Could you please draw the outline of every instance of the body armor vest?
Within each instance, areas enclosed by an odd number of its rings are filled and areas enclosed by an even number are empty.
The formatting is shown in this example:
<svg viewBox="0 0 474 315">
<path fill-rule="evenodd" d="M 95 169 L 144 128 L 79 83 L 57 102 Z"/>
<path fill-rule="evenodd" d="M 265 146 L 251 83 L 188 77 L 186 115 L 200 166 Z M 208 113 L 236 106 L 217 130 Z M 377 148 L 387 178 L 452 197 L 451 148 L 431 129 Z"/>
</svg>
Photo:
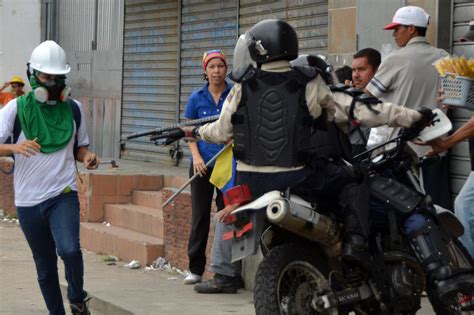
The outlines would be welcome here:
<svg viewBox="0 0 474 315">
<path fill-rule="evenodd" d="M 256 166 L 269 166 L 292 167 L 305 165 L 308 160 L 310 145 L 310 139 L 313 119 L 309 113 L 305 97 L 306 84 L 318 74 L 310 69 L 296 69 L 286 72 L 269 72 L 254 68 L 250 66 L 244 71 L 238 72 L 232 75 L 233 80 L 242 84 L 242 98 L 232 118 L 234 143 L 234 155 L 236 159 L 248 164 Z"/>
</svg>

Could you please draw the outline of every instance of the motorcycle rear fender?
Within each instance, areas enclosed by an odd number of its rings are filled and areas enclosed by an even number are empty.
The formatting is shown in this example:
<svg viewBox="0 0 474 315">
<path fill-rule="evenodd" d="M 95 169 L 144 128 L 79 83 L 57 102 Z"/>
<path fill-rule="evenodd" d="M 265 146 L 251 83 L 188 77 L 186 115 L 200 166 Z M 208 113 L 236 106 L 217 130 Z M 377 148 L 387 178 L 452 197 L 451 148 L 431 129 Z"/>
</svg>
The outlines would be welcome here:
<svg viewBox="0 0 474 315">
<path fill-rule="evenodd" d="M 453 236 L 458 237 L 464 234 L 464 228 L 462 224 L 458 219 L 452 212 L 437 205 L 434 205 L 437 215 L 439 222 L 445 226 L 453 235 Z"/>
<path fill-rule="evenodd" d="M 251 225 L 251 229 L 247 231 L 240 237 L 234 237 L 232 240 L 232 262 L 240 260 L 251 255 L 254 255 L 257 251 L 260 243 L 260 239 L 265 227 L 266 223 L 266 211 L 249 211 L 247 214 L 247 219 Z M 259 209 L 249 209 L 252 210 L 261 210 Z"/>
</svg>

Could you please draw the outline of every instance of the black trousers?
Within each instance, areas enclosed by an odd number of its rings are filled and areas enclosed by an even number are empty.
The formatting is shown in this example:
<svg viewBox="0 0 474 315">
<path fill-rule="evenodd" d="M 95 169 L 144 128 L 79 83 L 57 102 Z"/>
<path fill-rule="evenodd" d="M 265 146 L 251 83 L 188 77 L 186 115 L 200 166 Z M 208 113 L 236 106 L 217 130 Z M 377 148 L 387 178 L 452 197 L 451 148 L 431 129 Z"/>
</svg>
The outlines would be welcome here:
<svg viewBox="0 0 474 315">
<path fill-rule="evenodd" d="M 206 249 L 209 232 L 211 207 L 215 189 L 217 191 L 216 202 L 218 210 L 225 208 L 221 191 L 209 182 L 209 179 L 213 169 L 208 167 L 206 175 L 199 177 L 192 181 L 191 186 L 192 208 L 192 215 L 191 230 L 188 245 L 189 268 L 191 273 L 199 275 L 203 274 L 205 270 L 206 260 Z M 189 172 L 191 178 L 194 174 L 193 165 L 191 164 Z"/>
<path fill-rule="evenodd" d="M 367 178 L 363 171 L 345 164 L 341 161 L 331 161 L 321 158 L 317 158 L 312 160 L 310 167 L 311 172 L 304 182 L 299 185 L 296 189 L 310 196 L 315 196 L 325 203 L 329 199 L 329 207 L 334 208 L 334 204 L 338 205 L 340 209 L 332 209 L 336 214 L 344 220 L 345 230 L 346 234 L 357 234 L 367 238 L 369 230 L 369 190 Z"/>
<path fill-rule="evenodd" d="M 433 203 L 447 209 L 453 209 L 450 194 L 449 162 L 449 158 L 447 155 L 440 158 L 440 160 L 436 161 L 429 165 L 422 167 L 423 177 L 423 182 L 424 188 L 427 194 L 431 196 Z"/>
</svg>

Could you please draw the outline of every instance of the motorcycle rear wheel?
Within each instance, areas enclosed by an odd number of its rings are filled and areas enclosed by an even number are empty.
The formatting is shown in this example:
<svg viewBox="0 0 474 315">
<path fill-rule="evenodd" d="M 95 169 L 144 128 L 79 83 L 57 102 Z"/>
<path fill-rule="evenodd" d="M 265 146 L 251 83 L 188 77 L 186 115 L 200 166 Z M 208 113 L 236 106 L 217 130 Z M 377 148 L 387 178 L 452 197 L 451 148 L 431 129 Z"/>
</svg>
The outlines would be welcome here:
<svg viewBox="0 0 474 315">
<path fill-rule="evenodd" d="M 285 244 L 273 248 L 264 259 L 257 270 L 254 293 L 255 309 L 257 315 L 273 315 L 277 314 L 288 315 L 300 314 L 305 315 L 321 314 L 328 315 L 335 315 L 339 314 L 337 310 L 329 310 L 324 313 L 319 313 L 311 308 L 311 302 L 316 291 L 326 294 L 329 289 L 327 278 L 329 268 L 325 262 L 325 258 L 318 253 L 316 248 L 305 248 L 299 247 L 295 244 Z"/>
<path fill-rule="evenodd" d="M 448 244 L 448 251 L 450 258 L 451 265 L 455 268 L 474 268 L 474 263 L 472 258 L 462 244 L 458 239 L 452 239 L 454 240 Z M 434 310 L 437 315 L 474 315 L 474 311 L 461 311 L 457 309 L 453 306 L 447 306 L 441 301 L 438 298 L 433 291 L 429 288 L 427 288 L 427 293 L 432 306 Z"/>
</svg>

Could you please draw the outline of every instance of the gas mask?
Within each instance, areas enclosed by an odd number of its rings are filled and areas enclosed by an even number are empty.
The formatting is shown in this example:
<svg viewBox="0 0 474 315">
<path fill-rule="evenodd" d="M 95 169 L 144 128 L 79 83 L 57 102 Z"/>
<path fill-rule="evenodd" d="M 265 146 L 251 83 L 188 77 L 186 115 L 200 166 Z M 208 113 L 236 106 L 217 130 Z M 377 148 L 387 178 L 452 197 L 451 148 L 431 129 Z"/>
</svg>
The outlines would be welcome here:
<svg viewBox="0 0 474 315">
<path fill-rule="evenodd" d="M 34 95 L 37 101 L 41 103 L 45 103 L 49 105 L 56 105 L 58 100 L 62 102 L 66 101 L 71 92 L 71 90 L 65 83 L 66 76 L 62 75 L 58 75 L 54 80 L 49 80 L 45 82 L 42 82 L 37 78 L 38 72 L 34 70 L 32 75 L 28 68 L 27 74 L 29 75 L 30 83 L 34 91 Z"/>
</svg>

